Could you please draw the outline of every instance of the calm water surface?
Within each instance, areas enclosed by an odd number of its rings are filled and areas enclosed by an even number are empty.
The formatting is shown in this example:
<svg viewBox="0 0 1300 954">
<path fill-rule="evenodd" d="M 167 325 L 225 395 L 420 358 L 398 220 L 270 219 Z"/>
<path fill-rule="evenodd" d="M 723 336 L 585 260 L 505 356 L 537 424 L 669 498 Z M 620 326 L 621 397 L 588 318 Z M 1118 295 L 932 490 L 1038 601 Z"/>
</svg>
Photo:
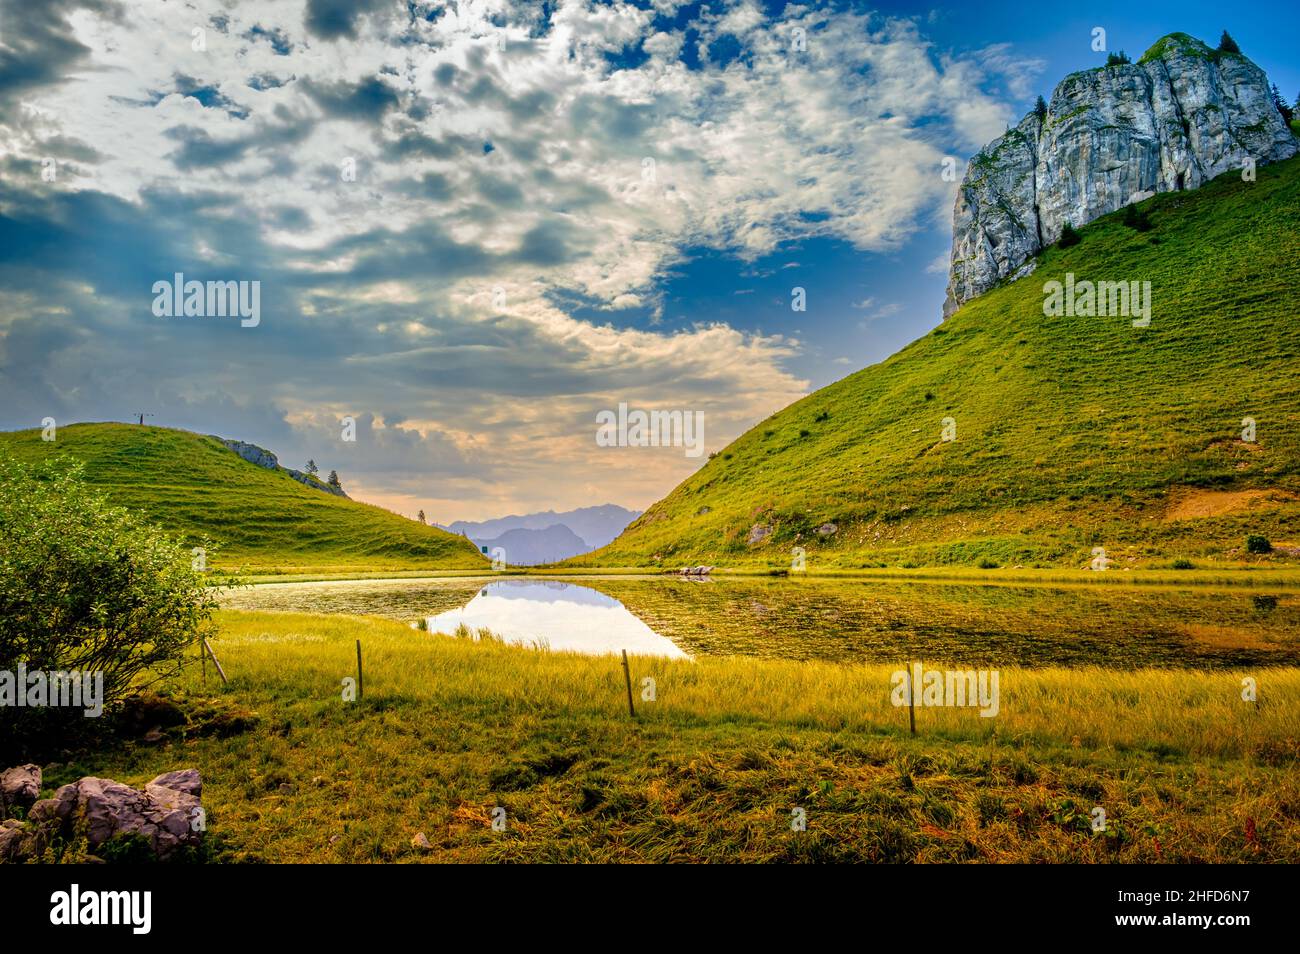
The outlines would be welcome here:
<svg viewBox="0 0 1300 954">
<path fill-rule="evenodd" d="M 869 661 L 923 660 L 1010 665 L 1095 665 L 1118 669 L 1149 665 L 1202 668 L 1300 664 L 1300 593 L 1281 591 L 1179 589 L 1122 585 L 1079 586 L 1005 585 L 752 578 L 694 581 L 668 577 L 616 577 L 555 578 L 474 578 L 269 584 L 232 591 L 223 596 L 223 606 L 252 609 L 378 615 L 422 626 L 411 638 L 433 638 L 459 628 L 486 629 L 508 641 L 566 651 L 672 656 L 741 655 Z"/>
</svg>

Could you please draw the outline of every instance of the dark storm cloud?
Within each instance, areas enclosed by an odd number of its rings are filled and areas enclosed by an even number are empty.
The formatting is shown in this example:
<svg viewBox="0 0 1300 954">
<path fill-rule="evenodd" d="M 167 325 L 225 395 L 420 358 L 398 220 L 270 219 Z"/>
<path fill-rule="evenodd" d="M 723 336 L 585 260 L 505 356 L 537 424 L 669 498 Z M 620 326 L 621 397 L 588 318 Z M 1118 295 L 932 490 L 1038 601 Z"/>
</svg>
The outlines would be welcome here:
<svg viewBox="0 0 1300 954">
<path fill-rule="evenodd" d="M 393 139 L 378 139 L 384 158 L 390 161 L 398 161 L 413 158 L 451 159 L 481 153 L 482 142 L 479 138 L 447 133 L 436 138 L 414 129 L 403 132 Z"/>
<path fill-rule="evenodd" d="M 552 216 L 528 231 L 523 237 L 514 255 L 515 259 L 524 263 L 541 266 L 555 266 L 578 258 L 585 253 L 584 232 L 576 228 L 567 220 L 558 216 Z"/>
<path fill-rule="evenodd" d="M 0 274 L 10 300 L 36 304 L 0 309 L 0 377 L 5 395 L 3 427 L 34 426 L 47 414 L 59 420 L 126 420 L 137 410 L 158 408 L 158 423 L 262 442 L 292 461 L 322 454 L 321 445 L 337 447 L 336 421 L 316 430 L 288 425 L 282 396 L 311 400 L 338 399 L 338 376 L 352 355 L 380 353 L 396 345 L 376 330 L 382 323 L 429 317 L 422 309 L 388 306 L 357 308 L 335 301 L 328 326 L 303 317 L 299 300 L 314 295 L 323 302 L 311 276 L 297 273 L 261 242 L 255 217 L 225 196 L 147 191 L 138 204 L 90 192 L 31 194 L 0 185 Z M 264 322 L 256 329 L 241 330 L 234 322 L 156 318 L 151 311 L 153 281 L 170 280 L 175 270 L 200 280 L 261 280 Z M 472 472 L 445 434 L 379 429 L 367 449 L 367 471 L 410 469 L 446 476 Z M 345 395 L 361 413 L 410 394 L 421 379 L 414 365 L 405 381 L 391 370 L 349 370 Z M 301 210 L 284 207 L 277 214 L 295 223 Z M 349 247 L 362 248 L 366 239 L 353 239 Z M 144 358 L 151 372 L 138 373 Z"/>
<path fill-rule="evenodd" d="M 181 144 L 169 157 L 178 170 L 187 171 L 199 168 L 217 167 L 242 159 L 252 145 L 252 141 L 247 138 L 224 140 L 216 139 L 204 129 L 190 126 L 180 126 L 167 130 L 167 136 Z"/>
<path fill-rule="evenodd" d="M 400 6 L 389 0 L 308 0 L 305 21 L 307 28 L 315 35 L 324 39 L 336 39 L 356 36 L 360 19 L 388 7 L 396 12 Z"/>
<path fill-rule="evenodd" d="M 276 148 L 291 147 L 307 138 L 315 126 L 315 121 L 306 117 L 295 117 L 284 108 L 275 111 L 277 123 L 255 122 L 245 134 L 223 139 L 216 138 L 200 127 L 186 125 L 169 128 L 164 135 L 180 144 L 179 148 L 167 156 L 179 171 L 187 171 L 195 169 L 220 167 L 242 159 L 251 152 L 273 156 L 277 164 L 270 174 L 286 174 L 296 167 L 288 156 L 274 156 Z"/>
<path fill-rule="evenodd" d="M 16 108 L 22 95 L 40 87 L 56 84 L 64 80 L 74 68 L 86 60 L 90 50 L 74 38 L 73 31 L 66 21 L 68 15 L 77 10 L 92 10 L 115 20 L 122 14 L 121 4 L 109 0 L 44 0 L 36 4 L 28 0 L 0 0 L 0 122 L 7 121 Z"/>
<path fill-rule="evenodd" d="M 330 83 L 302 80 L 299 85 L 329 117 L 367 123 L 379 124 L 388 110 L 398 107 L 400 100 L 399 92 L 375 75 L 354 83 L 342 81 Z"/>
<path fill-rule="evenodd" d="M 406 193 L 415 196 L 438 202 L 445 202 L 452 198 L 454 194 L 453 187 L 449 178 L 444 174 L 433 172 L 427 172 L 418 180 L 407 185 Z"/>
<path fill-rule="evenodd" d="M 645 151 L 639 144 L 645 141 L 649 132 L 655 127 L 657 106 L 649 104 L 631 103 L 588 95 L 584 95 L 575 99 L 569 114 L 571 122 L 578 128 L 597 128 L 613 139 L 626 141 L 634 147 L 634 151 Z"/>
<path fill-rule="evenodd" d="M 42 151 L 50 156 L 88 164 L 94 164 L 105 160 L 105 155 L 80 139 L 67 135 L 59 134 L 43 139 L 42 144 Z"/>
</svg>

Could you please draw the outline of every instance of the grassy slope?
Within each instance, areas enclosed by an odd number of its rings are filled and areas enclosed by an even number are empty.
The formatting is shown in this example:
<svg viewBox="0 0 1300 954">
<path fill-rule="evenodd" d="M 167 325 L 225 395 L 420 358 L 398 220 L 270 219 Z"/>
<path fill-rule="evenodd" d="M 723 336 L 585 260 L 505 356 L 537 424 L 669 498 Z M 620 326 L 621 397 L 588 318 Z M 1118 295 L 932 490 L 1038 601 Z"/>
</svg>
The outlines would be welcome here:
<svg viewBox="0 0 1300 954">
<path fill-rule="evenodd" d="M 324 567 L 365 569 L 419 567 L 431 569 L 486 568 L 486 563 L 473 545 L 459 536 L 417 523 L 379 507 L 344 499 L 304 486 L 287 475 L 250 464 L 210 437 L 165 428 L 106 423 L 60 426 L 56 442 L 42 442 L 39 430 L 0 433 L 0 451 L 30 462 L 61 453 L 85 461 L 87 478 L 107 492 L 113 503 L 143 511 L 153 521 L 194 541 L 205 536 L 223 545 L 213 564 L 220 569 L 238 566 L 282 570 L 298 567 Z"/>
<path fill-rule="evenodd" d="M 215 857 L 275 861 L 497 860 L 1300 861 L 1300 776 L 1294 771 L 1300 728 L 1300 670 L 1252 669 L 1261 691 L 1259 706 L 1240 701 L 1241 674 L 1081 669 L 1001 670 L 1001 713 L 985 720 L 970 710 L 918 709 L 918 737 L 907 736 L 907 712 L 889 704 L 890 666 L 704 657 L 696 662 L 633 658 L 633 680 L 654 676 L 658 695 L 629 720 L 618 659 L 557 654 L 442 637 L 417 637 L 403 624 L 370 618 L 224 612 L 215 648 L 232 680 L 217 702 L 257 711 L 259 728 L 230 738 L 194 738 L 172 729 L 165 744 L 100 747 L 46 769 L 47 790 L 89 773 L 138 785 L 164 770 L 199 767 Z M 354 671 L 356 638 L 365 648 L 365 699 L 344 705 L 340 680 Z M 208 695 L 192 668 L 175 691 L 181 699 Z M 1111 834 L 1093 835 L 1088 824 L 1093 806 L 1105 808 Z M 496 805 L 509 813 L 506 832 L 492 832 L 489 816 Z M 794 806 L 807 810 L 808 831 L 789 830 Z M 419 831 L 433 844 L 427 855 L 409 845 Z"/>
<path fill-rule="evenodd" d="M 1300 163 L 1299 159 L 1261 168 L 1253 185 L 1230 173 L 1194 192 L 1159 195 L 1143 203 L 1156 228 L 1146 234 L 1124 227 L 1119 212 L 1084 227 L 1080 246 L 1045 251 L 1034 274 L 972 300 L 937 329 L 885 361 L 814 393 L 747 432 L 642 516 L 612 545 L 573 562 L 605 565 L 760 564 L 788 568 L 794 545 L 806 548 L 810 568 L 967 563 L 1082 566 L 1098 544 L 1123 566 L 1166 562 L 1173 557 L 1232 562 L 1241 558 L 1245 534 L 1259 532 L 1277 543 L 1300 542 L 1300 506 L 1283 498 L 1300 489 L 1300 325 L 1294 313 L 1300 242 Z M 1155 304 L 1149 329 L 1133 329 L 1125 318 L 1046 318 L 1042 284 L 1069 271 L 1079 280 L 1150 280 Z M 1203 494 L 1207 490 L 1265 489 L 1270 493 L 1251 502 Z M 1249 447 L 1238 440 L 1245 415 L 1258 420 L 1258 444 Z M 1188 500 L 1210 511 L 1202 519 L 1171 519 Z M 755 524 L 771 525 L 772 535 L 755 546 L 746 541 Z M 957 441 L 940 442 L 941 418 L 957 421 Z M 814 531 L 829 521 L 840 529 L 827 540 Z"/>
</svg>

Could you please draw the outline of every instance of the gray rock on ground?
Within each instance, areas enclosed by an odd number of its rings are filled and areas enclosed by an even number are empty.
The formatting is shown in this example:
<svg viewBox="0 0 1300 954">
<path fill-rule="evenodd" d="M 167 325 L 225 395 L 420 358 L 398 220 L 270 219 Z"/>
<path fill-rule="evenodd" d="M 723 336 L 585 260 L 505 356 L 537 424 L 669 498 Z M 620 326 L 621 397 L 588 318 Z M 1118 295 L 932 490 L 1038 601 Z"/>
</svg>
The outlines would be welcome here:
<svg viewBox="0 0 1300 954">
<path fill-rule="evenodd" d="M 28 821 L 15 835 L 0 831 L 0 859 L 8 860 L 40 853 L 53 835 L 76 836 L 82 823 L 91 852 L 115 836 L 136 835 L 144 838 L 158 859 L 165 860 L 181 847 L 198 845 L 202 837 L 202 826 L 196 824 L 201 806 L 202 782 L 197 768 L 164 773 L 149 782 L 141 791 L 109 779 L 87 777 L 59 788 L 53 797 L 36 802 L 28 813 Z"/>
<path fill-rule="evenodd" d="M 30 807 L 38 799 L 42 781 L 42 772 L 40 767 L 33 763 L 9 768 L 0 773 L 0 810 L 6 811 L 14 806 Z"/>
</svg>

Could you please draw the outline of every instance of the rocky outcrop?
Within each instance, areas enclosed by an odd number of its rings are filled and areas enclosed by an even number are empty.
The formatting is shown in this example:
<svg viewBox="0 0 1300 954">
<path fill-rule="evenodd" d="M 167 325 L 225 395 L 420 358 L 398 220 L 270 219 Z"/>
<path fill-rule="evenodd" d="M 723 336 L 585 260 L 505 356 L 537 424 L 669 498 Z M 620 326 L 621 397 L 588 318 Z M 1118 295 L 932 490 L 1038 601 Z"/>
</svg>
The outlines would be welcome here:
<svg viewBox="0 0 1300 954">
<path fill-rule="evenodd" d="M 1031 112 L 1014 128 L 985 147 L 970 162 L 955 202 L 953 246 L 945 316 L 1002 280 L 1032 270 L 1032 256 L 1059 238 L 1066 222 L 1078 226 L 1159 192 L 1193 189 L 1227 171 L 1291 158 L 1300 147 L 1274 106 L 1265 74 L 1244 55 L 1218 52 L 1186 34 L 1171 34 L 1154 45 L 1137 63 L 1103 67 L 1070 75 L 1056 87 L 1044 116 Z"/>
<path fill-rule="evenodd" d="M 273 453 L 255 445 L 246 442 L 235 440 L 227 440 L 218 438 L 227 448 L 245 460 L 263 468 L 275 470 L 281 469 L 277 456 Z"/>
<path fill-rule="evenodd" d="M 42 772 L 40 767 L 33 763 L 7 769 L 0 773 L 0 811 L 6 811 L 15 807 L 29 807 L 37 800 L 42 782 Z"/>
<path fill-rule="evenodd" d="M 268 450 L 246 442 L 235 440 L 228 440 L 216 437 L 224 446 L 247 461 L 263 468 L 280 471 L 308 487 L 338 496 L 350 499 L 341 487 L 331 485 L 301 471 L 284 467 L 279 464 L 277 456 Z"/>
<path fill-rule="evenodd" d="M 26 823 L 11 818 L 0 825 L 0 860 L 14 862 L 40 855 L 54 838 L 72 839 L 84 835 L 91 853 L 114 837 L 131 836 L 143 839 L 156 857 L 165 861 L 181 848 L 200 844 L 205 826 L 201 807 L 202 781 L 196 768 L 161 774 L 146 785 L 143 792 L 109 779 L 86 777 L 58 789 L 53 798 L 36 801 L 28 811 Z"/>
</svg>

